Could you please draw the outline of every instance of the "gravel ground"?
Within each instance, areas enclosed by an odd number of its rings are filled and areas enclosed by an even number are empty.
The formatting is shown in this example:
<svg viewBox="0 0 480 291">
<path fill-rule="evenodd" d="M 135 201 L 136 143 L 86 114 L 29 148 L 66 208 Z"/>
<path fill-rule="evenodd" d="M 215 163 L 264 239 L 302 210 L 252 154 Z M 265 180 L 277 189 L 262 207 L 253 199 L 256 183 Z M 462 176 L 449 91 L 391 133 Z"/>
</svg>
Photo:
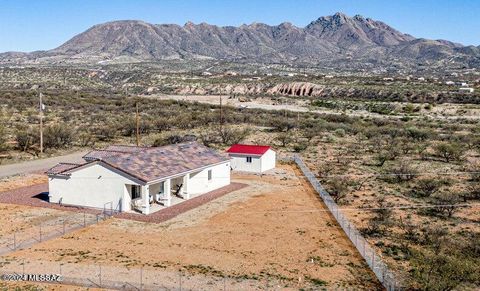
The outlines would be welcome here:
<svg viewBox="0 0 480 291">
<path fill-rule="evenodd" d="M 63 206 L 58 204 L 50 203 L 44 200 L 48 198 L 48 183 L 43 183 L 41 184 L 19 188 L 2 192 L 0 192 L 0 203 L 1 203 L 30 206 L 37 207 L 49 208 L 68 211 L 96 214 L 101 213 L 100 210 L 77 207 L 69 206 Z"/>
</svg>

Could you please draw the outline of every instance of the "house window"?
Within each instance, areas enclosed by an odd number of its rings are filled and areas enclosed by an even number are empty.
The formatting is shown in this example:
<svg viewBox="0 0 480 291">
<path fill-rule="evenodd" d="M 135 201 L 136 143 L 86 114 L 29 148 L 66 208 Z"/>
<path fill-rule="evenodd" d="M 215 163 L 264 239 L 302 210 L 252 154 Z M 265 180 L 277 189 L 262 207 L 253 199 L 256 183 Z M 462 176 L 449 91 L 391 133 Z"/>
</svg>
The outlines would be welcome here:
<svg viewBox="0 0 480 291">
<path fill-rule="evenodd" d="M 131 185 L 131 197 L 133 199 L 131 200 L 136 199 L 141 197 L 140 190 L 140 186 L 138 185 Z"/>
<path fill-rule="evenodd" d="M 246 162 L 248 163 L 252 163 L 252 157 L 246 157 Z"/>
<path fill-rule="evenodd" d="M 212 180 L 212 170 L 208 170 L 208 181 Z"/>
</svg>

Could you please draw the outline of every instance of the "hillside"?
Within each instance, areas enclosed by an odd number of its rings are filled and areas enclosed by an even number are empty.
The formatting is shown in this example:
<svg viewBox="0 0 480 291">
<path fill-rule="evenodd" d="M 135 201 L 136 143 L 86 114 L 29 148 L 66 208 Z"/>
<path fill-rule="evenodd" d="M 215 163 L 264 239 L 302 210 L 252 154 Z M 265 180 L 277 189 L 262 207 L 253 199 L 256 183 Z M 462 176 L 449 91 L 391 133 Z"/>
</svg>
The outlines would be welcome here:
<svg viewBox="0 0 480 291">
<path fill-rule="evenodd" d="M 12 52 L 0 54 L 0 61 L 5 62 L 25 62 L 60 63 L 67 61 L 94 62 L 107 61 L 135 62 L 140 61 L 212 59 L 243 62 L 302 64 L 310 65 L 329 64 L 334 66 L 344 64 L 355 66 L 433 66 L 472 67 L 480 65 L 480 48 L 471 46 L 466 47 L 449 41 L 420 39 L 398 31 L 384 23 L 360 16 L 349 17 L 341 13 L 331 16 L 321 17 L 302 28 L 287 22 L 273 26 L 260 23 L 254 23 L 237 27 L 229 26 L 221 27 L 204 23 L 196 24 L 189 22 L 183 26 L 172 24 L 152 24 L 134 20 L 117 21 L 96 25 L 74 37 L 53 50 L 33 52 L 29 54 Z"/>
</svg>

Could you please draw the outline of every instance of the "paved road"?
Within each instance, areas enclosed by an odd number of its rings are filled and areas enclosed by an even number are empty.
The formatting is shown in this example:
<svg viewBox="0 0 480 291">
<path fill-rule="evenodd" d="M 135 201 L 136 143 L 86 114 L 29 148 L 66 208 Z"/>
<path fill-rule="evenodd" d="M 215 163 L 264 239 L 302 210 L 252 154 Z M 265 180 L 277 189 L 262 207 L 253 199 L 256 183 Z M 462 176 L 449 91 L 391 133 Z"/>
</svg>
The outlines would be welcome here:
<svg viewBox="0 0 480 291">
<path fill-rule="evenodd" d="M 81 157 L 87 153 L 86 151 L 81 151 L 83 152 L 78 152 L 61 156 L 53 157 L 49 158 L 29 161 L 13 164 L 4 165 L 0 166 L 0 178 L 21 174 L 41 171 L 49 168 L 55 165 L 60 162 L 78 162 L 83 161 Z"/>
</svg>

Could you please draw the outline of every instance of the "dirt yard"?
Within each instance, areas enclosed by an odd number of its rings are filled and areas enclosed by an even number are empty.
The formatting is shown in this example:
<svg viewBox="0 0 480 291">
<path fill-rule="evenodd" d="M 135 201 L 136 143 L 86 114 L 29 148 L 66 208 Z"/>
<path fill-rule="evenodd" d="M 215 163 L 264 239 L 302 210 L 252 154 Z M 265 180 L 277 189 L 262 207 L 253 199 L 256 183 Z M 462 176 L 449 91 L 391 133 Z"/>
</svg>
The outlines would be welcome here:
<svg viewBox="0 0 480 291">
<path fill-rule="evenodd" d="M 120 266 L 154 268 L 173 271 L 180 270 L 192 275 L 200 273 L 259 280 L 278 279 L 289 287 L 330 288 L 380 289 L 378 282 L 324 206 L 307 182 L 298 177 L 299 173 L 293 166 L 283 165 L 270 174 L 263 176 L 240 174 L 234 175 L 234 181 L 250 185 L 245 188 L 228 194 L 161 224 L 153 224 L 115 218 L 62 237 L 39 244 L 29 249 L 11 254 L 8 259 L 51 262 L 52 266 L 60 262 L 86 265 L 101 264 L 107 266 Z"/>
<path fill-rule="evenodd" d="M 0 178 L 0 192 L 8 191 L 13 189 L 40 184 L 42 184 L 48 182 L 48 178 L 46 175 L 40 174 L 28 174 L 26 175 L 21 175 L 4 178 Z"/>
</svg>

